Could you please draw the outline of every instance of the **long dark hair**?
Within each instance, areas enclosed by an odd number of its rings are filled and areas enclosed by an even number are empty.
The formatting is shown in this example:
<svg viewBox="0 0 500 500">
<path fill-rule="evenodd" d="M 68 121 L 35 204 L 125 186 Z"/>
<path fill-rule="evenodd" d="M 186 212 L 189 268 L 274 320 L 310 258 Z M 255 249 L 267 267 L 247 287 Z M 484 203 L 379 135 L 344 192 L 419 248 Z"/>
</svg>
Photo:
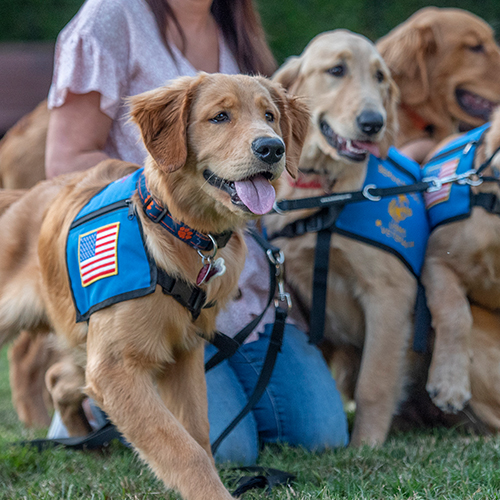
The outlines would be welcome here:
<svg viewBox="0 0 500 500">
<path fill-rule="evenodd" d="M 251 0 L 213 0 L 211 11 L 223 35 L 225 40 L 235 59 L 240 70 L 244 73 L 271 76 L 276 68 L 276 62 L 267 44 L 260 17 Z M 169 51 L 173 55 L 167 40 L 167 23 L 169 19 L 173 22 L 183 38 L 183 32 L 167 0 L 146 0 L 155 16 L 161 35 Z"/>
</svg>

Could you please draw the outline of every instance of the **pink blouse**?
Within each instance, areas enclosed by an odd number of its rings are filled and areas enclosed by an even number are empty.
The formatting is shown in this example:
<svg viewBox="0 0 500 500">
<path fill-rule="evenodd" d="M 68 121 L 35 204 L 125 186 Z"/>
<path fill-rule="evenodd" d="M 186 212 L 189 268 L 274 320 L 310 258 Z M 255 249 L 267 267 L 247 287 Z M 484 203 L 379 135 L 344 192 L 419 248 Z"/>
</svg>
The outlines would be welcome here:
<svg viewBox="0 0 500 500">
<path fill-rule="evenodd" d="M 48 99 L 49 108 L 61 106 L 64 102 L 68 91 L 78 94 L 96 91 L 101 94 L 101 110 L 114 121 L 104 151 L 110 156 L 142 165 L 146 154 L 135 125 L 128 121 L 128 111 L 123 98 L 158 87 L 179 76 L 195 76 L 197 71 L 174 45 L 171 46 L 175 61 L 165 47 L 152 12 L 144 0 L 87 0 L 77 14 L 59 35 L 56 46 L 53 80 Z M 247 237 L 248 255 L 239 284 L 241 295 L 218 316 L 217 328 L 228 335 L 233 336 L 262 311 L 267 301 L 269 282 L 269 268 L 265 254 L 251 237 Z M 232 74 L 239 73 L 239 68 L 221 35 L 219 41 L 219 68 L 221 73 Z M 274 322 L 274 309 L 271 305 L 262 321 L 250 336 L 248 341 L 257 339 L 265 324 Z"/>
<path fill-rule="evenodd" d="M 49 108 L 60 107 L 64 102 L 68 91 L 79 94 L 95 91 L 101 94 L 101 110 L 114 121 L 104 151 L 110 156 L 142 165 L 146 153 L 140 139 L 136 125 L 128 121 L 128 110 L 123 98 L 159 87 L 180 76 L 195 76 L 197 71 L 175 46 L 171 45 L 174 60 L 164 45 L 152 11 L 144 0 L 87 0 L 77 14 L 62 31 L 57 39 L 53 79 L 48 98 Z M 219 68 L 221 73 L 234 74 L 239 73 L 239 68 L 221 35 L 219 45 Z"/>
</svg>

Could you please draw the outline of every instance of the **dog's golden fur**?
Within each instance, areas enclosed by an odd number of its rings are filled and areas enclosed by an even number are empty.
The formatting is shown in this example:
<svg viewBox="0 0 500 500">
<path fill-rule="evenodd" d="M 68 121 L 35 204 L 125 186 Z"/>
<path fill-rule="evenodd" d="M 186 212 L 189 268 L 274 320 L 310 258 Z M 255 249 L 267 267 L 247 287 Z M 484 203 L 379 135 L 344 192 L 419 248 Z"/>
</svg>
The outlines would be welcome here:
<svg viewBox="0 0 500 500">
<path fill-rule="evenodd" d="M 402 388 L 404 355 L 412 330 L 412 320 L 416 289 L 416 280 L 395 256 L 374 247 L 333 233 L 331 245 L 325 336 L 332 344 L 336 376 L 344 392 L 354 392 L 357 408 L 351 443 L 358 446 L 363 443 L 378 444 L 384 441 Z M 312 40 L 301 55 L 286 62 L 273 78 L 294 93 L 308 99 L 312 116 L 300 163 L 300 169 L 316 171 L 305 178 L 320 180 L 324 189 L 299 189 L 284 181 L 280 183 L 279 198 L 301 198 L 325 193 L 358 190 L 362 188 L 369 156 L 361 161 L 352 161 L 340 155 L 321 132 L 321 122 L 325 120 L 335 133 L 348 139 L 371 142 L 385 155 L 397 132 L 396 108 L 398 92 L 385 63 L 371 42 L 363 37 L 344 30 L 338 30 L 320 35 Z M 311 233 L 291 239 L 279 238 L 274 242 L 286 252 L 287 280 L 303 304 L 311 304 L 313 264 L 316 234 Z M 383 126 L 375 135 L 365 136 L 357 125 L 357 117 L 366 109 L 378 112 L 383 118 Z M 269 234 L 312 212 L 301 211 L 287 214 L 266 216 L 265 222 Z M 335 76 L 328 73 L 331 67 L 338 74 L 338 66 L 344 66 L 343 75 Z"/>
<path fill-rule="evenodd" d="M 438 226 L 430 235 L 422 277 L 426 292 L 436 338 L 427 384 L 427 388 L 435 404 L 445 412 L 456 412 L 462 409 L 472 395 L 473 387 L 492 387 L 486 379 L 498 370 L 496 363 L 489 363 L 487 359 L 495 359 L 495 350 L 487 352 L 494 341 L 485 342 L 486 323 L 481 319 L 485 316 L 478 313 L 480 336 L 471 338 L 474 319 L 471 313 L 471 303 L 493 311 L 500 309 L 500 289 L 499 282 L 500 258 L 500 218 L 478 206 L 473 208 L 470 218 Z M 496 110 L 491 127 L 486 133 L 484 142 L 478 147 L 475 159 L 476 169 L 500 147 L 500 111 Z M 497 182 L 486 182 L 472 189 L 473 193 L 490 192 L 500 196 L 500 189 Z M 483 173 L 487 176 L 498 176 L 500 169 L 500 155 L 496 155 L 490 165 Z M 500 400 L 497 389 L 490 394 L 489 398 L 493 409 Z M 472 376 L 483 379 L 473 382 Z M 475 397 L 470 401 L 474 410 Z M 492 331 L 491 336 L 496 338 L 496 333 Z"/>
<path fill-rule="evenodd" d="M 472 127 L 482 125 L 488 118 L 486 112 L 492 104 L 500 102 L 500 49 L 495 41 L 492 28 L 484 21 L 471 13 L 460 9 L 427 7 L 418 11 L 379 40 L 376 45 L 386 62 L 401 92 L 401 104 L 398 111 L 400 128 L 396 144 L 399 148 L 416 139 L 431 138 L 437 143 L 458 130 L 458 126 L 462 122 Z M 469 92 L 468 108 L 457 97 L 457 90 Z M 490 102 L 489 106 L 485 101 L 474 104 L 473 95 Z"/>
<path fill-rule="evenodd" d="M 115 160 L 105 161 L 87 172 L 73 174 L 40 183 L 9 208 L 0 219 L 1 232 L 10 236 L 0 246 L 0 345 L 14 337 L 23 328 L 38 331 L 54 328 L 73 350 L 74 359 L 85 367 L 85 392 L 93 397 L 164 483 L 176 489 L 187 499 L 198 500 L 231 498 L 218 477 L 210 451 L 203 358 L 203 341 L 198 334 L 209 336 L 215 329 L 215 317 L 236 290 L 245 255 L 242 229 L 248 219 L 255 216 L 231 201 L 230 195 L 204 181 L 203 172 L 207 168 L 219 177 L 236 181 L 268 171 L 275 180 L 285 168 L 294 176 L 309 117 L 306 108 L 298 99 L 286 94 L 280 86 L 261 78 L 203 74 L 197 77 L 177 79 L 172 85 L 131 98 L 133 120 L 138 124 L 149 155 L 144 167 L 149 187 L 154 196 L 169 208 L 171 215 L 196 230 L 214 234 L 233 229 L 233 237 L 217 254 L 225 259 L 227 272 L 204 285 L 208 302 L 216 301 L 215 306 L 202 311 L 198 319 L 193 321 L 189 312 L 159 288 L 151 295 L 113 305 L 94 313 L 88 323 L 75 323 L 75 313 L 67 276 L 65 250 L 67 233 L 72 220 L 91 197 L 109 183 L 135 170 L 138 166 Z M 168 273 L 194 284 L 202 264 L 198 253 L 145 217 L 136 193 L 133 202 L 142 225 L 148 249 L 158 265 Z M 259 137 L 283 138 L 287 155 L 271 164 L 264 163 L 252 151 L 252 142 Z M 46 379 L 57 384 L 58 373 L 49 372 Z M 221 112 L 227 113 L 228 120 L 212 123 Z"/>
<path fill-rule="evenodd" d="M 11 189 L 19 189 L 30 188 L 45 177 L 45 146 L 49 116 L 49 112 L 46 101 L 43 101 L 30 113 L 21 118 L 6 134 L 0 142 L 0 187 Z"/>
</svg>

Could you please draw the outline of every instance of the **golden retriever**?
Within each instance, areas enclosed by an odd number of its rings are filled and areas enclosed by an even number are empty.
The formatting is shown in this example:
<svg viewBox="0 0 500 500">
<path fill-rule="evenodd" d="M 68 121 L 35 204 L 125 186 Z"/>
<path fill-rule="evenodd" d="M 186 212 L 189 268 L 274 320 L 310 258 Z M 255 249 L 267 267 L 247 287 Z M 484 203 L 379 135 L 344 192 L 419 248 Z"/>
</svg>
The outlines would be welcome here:
<svg viewBox="0 0 500 500">
<path fill-rule="evenodd" d="M 471 303 L 493 311 L 500 309 L 500 287 L 499 283 L 500 255 L 500 216 L 485 210 L 482 206 L 472 206 L 470 217 L 437 226 L 430 235 L 422 277 L 426 292 L 436 337 L 427 384 L 427 389 L 434 403 L 445 412 L 453 413 L 462 409 L 472 396 L 473 386 L 488 386 L 487 377 L 497 372 L 495 349 L 489 355 L 490 346 L 495 341 L 485 342 L 485 326 L 477 326 L 483 333 L 479 340 L 470 338 L 474 319 L 471 312 Z M 496 152 L 500 144 L 500 109 L 493 114 L 491 126 L 486 132 L 483 140 L 476 149 L 473 165 L 476 169 Z M 472 193 L 490 193 L 500 197 L 500 189 L 496 181 L 470 187 Z M 500 155 L 495 154 L 484 175 L 495 179 L 499 177 L 500 167 Z M 500 400 L 493 391 L 490 396 L 491 403 L 496 406 Z M 483 380 L 473 384 L 472 377 L 474 373 Z M 497 332 L 491 331 L 492 338 L 497 338 Z M 495 360 L 492 364 L 487 358 Z"/>
<path fill-rule="evenodd" d="M 6 211 L 0 219 L 2 234 L 7 236 L 0 246 L 0 344 L 5 343 L 24 328 L 34 331 L 54 328 L 85 362 L 85 392 L 97 402 L 166 486 L 177 490 L 187 500 L 232 499 L 218 477 L 210 450 L 203 357 L 204 337 L 211 338 L 218 312 L 236 291 L 239 274 L 244 264 L 245 250 L 242 231 L 247 221 L 268 209 L 274 198 L 272 184 L 286 168 L 293 175 L 307 129 L 308 110 L 300 100 L 285 93 L 279 85 L 258 77 L 201 74 L 176 80 L 171 85 L 131 98 L 131 117 L 138 126 L 149 154 L 144 171 L 151 194 L 177 220 L 202 233 L 215 235 L 232 230 L 232 237 L 216 254 L 225 260 L 226 272 L 201 285 L 206 294 L 207 306 L 194 321 L 189 311 L 159 286 L 149 295 L 109 306 L 92 314 L 88 322 L 77 323 L 66 267 L 66 239 L 72 221 L 89 199 L 111 182 L 136 171 L 137 166 L 116 160 L 108 160 L 88 171 L 40 183 Z M 159 269 L 194 286 L 203 263 L 198 252 L 148 218 L 136 193 L 132 199 L 132 212 L 140 221 L 148 251 Z"/>
<path fill-rule="evenodd" d="M 5 135 L 0 142 L 0 187 L 11 189 L 23 189 L 32 187 L 41 180 L 45 179 L 45 146 L 49 116 L 49 112 L 46 101 L 43 101 L 30 113 L 20 119 Z"/>
<path fill-rule="evenodd" d="M 419 139 L 431 139 L 435 145 L 451 134 L 457 132 L 460 123 L 464 123 L 470 128 L 479 126 L 488 120 L 495 105 L 500 102 L 500 49 L 495 41 L 492 28 L 480 18 L 464 10 L 449 8 L 426 7 L 418 11 L 379 40 L 376 45 L 387 64 L 400 90 L 401 102 L 398 111 L 400 128 L 396 143 L 399 148 Z"/>
<path fill-rule="evenodd" d="M 303 182 L 300 188 L 297 182 L 280 182 L 278 198 L 294 199 L 329 193 L 361 190 L 366 175 L 369 152 L 384 156 L 393 142 L 397 129 L 396 109 L 398 92 L 385 63 L 373 44 L 364 37 L 345 30 L 336 30 L 319 35 L 310 42 L 301 56 L 290 59 L 279 69 L 274 78 L 294 94 L 307 98 L 312 114 L 308 133 L 299 163 Z M 350 398 L 355 387 L 356 414 L 351 444 L 380 444 L 385 440 L 403 384 L 404 356 L 412 330 L 412 320 L 417 287 L 416 279 L 395 256 L 372 246 L 334 233 L 331 240 L 325 336 L 334 346 L 334 356 L 335 368 L 336 378 L 341 388 Z M 274 241 L 285 252 L 287 267 L 287 281 L 303 305 L 311 304 L 314 253 L 317 239 L 315 232 L 292 238 L 279 238 Z M 292 221 L 303 218 L 312 212 L 303 210 L 282 215 L 265 216 L 265 224 L 271 236 Z"/>
</svg>

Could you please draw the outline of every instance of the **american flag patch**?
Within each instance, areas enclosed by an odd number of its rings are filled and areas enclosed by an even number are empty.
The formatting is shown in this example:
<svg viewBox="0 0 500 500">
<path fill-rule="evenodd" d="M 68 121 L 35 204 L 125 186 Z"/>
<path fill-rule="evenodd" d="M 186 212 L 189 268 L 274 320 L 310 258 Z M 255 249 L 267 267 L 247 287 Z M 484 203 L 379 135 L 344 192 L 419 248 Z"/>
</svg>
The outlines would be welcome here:
<svg viewBox="0 0 500 500">
<path fill-rule="evenodd" d="M 425 207 L 428 209 L 440 203 L 444 202 L 448 200 L 450 196 L 452 185 L 452 183 L 442 184 L 442 186 L 440 189 L 432 192 L 424 192 Z M 455 174 L 460 158 L 456 158 L 443 164 L 442 165 L 438 177 L 440 180 L 451 175 Z"/>
<path fill-rule="evenodd" d="M 103 278 L 118 274 L 117 259 L 117 244 L 119 228 L 119 221 L 99 228 L 87 233 L 80 235 L 78 247 L 79 266 L 82 282 L 82 286 L 85 287 Z"/>
</svg>

